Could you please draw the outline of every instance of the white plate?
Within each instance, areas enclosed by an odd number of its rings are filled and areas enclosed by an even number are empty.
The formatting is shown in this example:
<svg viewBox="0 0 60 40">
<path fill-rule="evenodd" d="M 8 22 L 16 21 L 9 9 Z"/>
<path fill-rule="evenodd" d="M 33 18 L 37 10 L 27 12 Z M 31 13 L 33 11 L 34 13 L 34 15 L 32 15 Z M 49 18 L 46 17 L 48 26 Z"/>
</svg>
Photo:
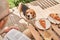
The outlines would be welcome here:
<svg viewBox="0 0 60 40">
<path fill-rule="evenodd" d="M 40 24 L 38 19 L 35 23 L 36 27 L 40 29 L 44 30 L 44 29 Z M 46 26 L 47 24 L 46 29 L 50 28 L 51 24 L 50 23 L 47 19 L 42 19 L 46 21 Z"/>
<path fill-rule="evenodd" d="M 58 21 L 49 16 L 48 19 L 49 21 L 55 24 L 60 24 L 60 21 Z"/>
</svg>

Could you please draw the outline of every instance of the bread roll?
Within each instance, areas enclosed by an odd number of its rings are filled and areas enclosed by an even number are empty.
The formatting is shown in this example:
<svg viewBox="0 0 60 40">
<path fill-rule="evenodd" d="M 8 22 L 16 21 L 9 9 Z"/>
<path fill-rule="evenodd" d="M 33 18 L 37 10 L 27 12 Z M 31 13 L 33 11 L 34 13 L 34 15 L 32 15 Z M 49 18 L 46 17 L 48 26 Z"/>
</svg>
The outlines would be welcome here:
<svg viewBox="0 0 60 40">
<path fill-rule="evenodd" d="M 49 21 L 55 24 L 60 24 L 60 15 L 56 13 L 51 13 L 48 18 Z"/>
<path fill-rule="evenodd" d="M 46 29 L 50 28 L 51 25 L 50 22 L 46 19 L 43 18 L 38 20 L 35 22 L 35 24 L 37 28 L 45 30 Z"/>
</svg>

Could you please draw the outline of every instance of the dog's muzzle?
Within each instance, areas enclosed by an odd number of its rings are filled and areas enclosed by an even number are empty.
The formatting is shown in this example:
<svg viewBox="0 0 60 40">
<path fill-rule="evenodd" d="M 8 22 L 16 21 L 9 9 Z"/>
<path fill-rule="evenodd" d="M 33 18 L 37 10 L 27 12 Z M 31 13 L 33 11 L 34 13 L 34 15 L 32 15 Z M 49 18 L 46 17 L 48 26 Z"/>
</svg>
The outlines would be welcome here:
<svg viewBox="0 0 60 40">
<path fill-rule="evenodd" d="M 29 16 L 31 15 L 28 15 L 26 16 L 28 20 L 31 20 L 33 18 Z"/>
</svg>

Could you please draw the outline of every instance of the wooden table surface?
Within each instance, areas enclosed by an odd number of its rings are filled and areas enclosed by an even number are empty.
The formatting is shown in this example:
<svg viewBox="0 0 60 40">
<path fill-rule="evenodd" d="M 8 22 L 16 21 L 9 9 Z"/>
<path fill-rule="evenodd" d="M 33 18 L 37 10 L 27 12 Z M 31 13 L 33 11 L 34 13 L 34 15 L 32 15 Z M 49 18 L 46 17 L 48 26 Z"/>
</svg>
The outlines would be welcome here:
<svg viewBox="0 0 60 40">
<path fill-rule="evenodd" d="M 35 6 L 40 6 L 38 8 L 35 8 L 38 14 L 37 19 L 39 18 L 40 15 L 42 15 L 41 17 L 43 16 L 44 17 L 46 18 L 45 16 L 48 16 L 49 14 L 46 13 L 57 12 L 57 13 L 60 13 L 60 4 L 59 3 L 57 3 L 51 6 L 51 5 L 49 6 L 47 5 L 47 7 L 45 6 L 42 7 L 42 5 L 40 5 L 40 2 L 36 1 L 30 3 L 30 4 Z M 60 40 L 60 25 L 51 25 L 51 28 L 47 30 L 51 34 L 51 40 Z M 21 30 L 22 31 L 26 29 L 26 27 L 24 27 L 24 26 L 27 26 L 24 24 L 23 26 L 19 22 L 20 19 L 19 19 L 19 17 L 15 15 L 12 15 L 12 14 L 9 17 L 8 21 L 7 22 L 5 26 L 10 26 L 15 24 L 15 25 L 17 24 L 20 27 Z M 40 35 L 41 39 L 40 40 L 43 40 L 44 39 L 44 35 L 43 35 L 44 31 L 41 31 L 41 30 L 39 31 L 40 32 L 41 36 Z M 40 11 L 38 12 L 38 10 Z M 12 16 L 14 16 L 13 18 Z M 50 10 L 48 11 L 48 10 Z M 58 7 L 57 7 L 58 6 Z M 55 8 L 54 8 L 55 7 Z M 53 10 L 52 10 L 53 9 Z M 49 12 L 50 11 L 50 12 Z M 45 15 L 44 14 L 45 14 Z M 22 26 L 22 27 L 21 27 Z"/>
<path fill-rule="evenodd" d="M 47 18 L 50 13 L 57 13 L 60 14 L 60 3 L 57 2 L 55 1 L 51 0 L 53 2 L 49 4 L 50 1 L 48 1 L 48 4 L 46 3 L 46 0 L 44 1 L 44 0 L 38 0 L 30 3 L 31 5 L 34 5 L 34 6 L 40 6 L 37 8 L 35 7 L 35 11 L 37 11 L 37 13 L 36 14 L 39 14 L 37 15 L 37 19 L 39 19 L 39 18 Z M 47 30 L 51 34 L 51 40 L 60 40 L 60 26 L 59 25 L 55 25 L 53 24 L 51 25 L 50 29 Z M 44 31 L 41 31 L 41 30 L 39 31 L 41 35 L 42 40 L 44 39 L 44 35 L 43 35 Z M 32 9 L 34 9 L 34 7 L 31 7 Z M 44 2 L 45 2 L 45 5 Z M 54 3 L 53 3 L 54 2 Z M 39 11 L 40 11 L 40 12 Z"/>
</svg>

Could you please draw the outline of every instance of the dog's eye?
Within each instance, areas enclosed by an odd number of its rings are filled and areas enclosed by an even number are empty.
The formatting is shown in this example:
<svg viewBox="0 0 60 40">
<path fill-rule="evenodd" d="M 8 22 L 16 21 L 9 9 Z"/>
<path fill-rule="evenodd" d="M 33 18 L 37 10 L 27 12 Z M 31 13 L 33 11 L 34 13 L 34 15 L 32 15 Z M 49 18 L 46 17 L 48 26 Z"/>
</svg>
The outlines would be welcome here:
<svg viewBox="0 0 60 40">
<path fill-rule="evenodd" d="M 31 12 L 30 14 L 32 14 Z"/>
</svg>

